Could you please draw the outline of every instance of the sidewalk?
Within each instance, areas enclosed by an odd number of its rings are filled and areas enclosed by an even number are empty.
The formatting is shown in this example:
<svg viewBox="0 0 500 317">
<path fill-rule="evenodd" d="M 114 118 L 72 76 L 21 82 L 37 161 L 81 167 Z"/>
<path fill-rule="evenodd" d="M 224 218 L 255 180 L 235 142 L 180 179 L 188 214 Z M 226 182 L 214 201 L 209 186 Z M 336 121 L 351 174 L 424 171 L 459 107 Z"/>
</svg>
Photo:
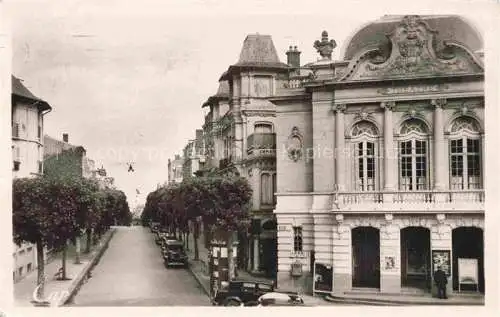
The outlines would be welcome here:
<svg viewBox="0 0 500 317">
<path fill-rule="evenodd" d="M 484 296 L 477 294 L 463 294 L 453 293 L 449 295 L 448 299 L 439 299 L 429 294 L 422 295 L 388 294 L 366 293 L 368 294 L 347 294 L 344 293 L 340 294 L 335 294 L 325 297 L 326 300 L 333 303 L 339 303 L 355 305 L 381 305 L 385 306 L 389 305 L 393 306 L 408 305 L 485 305 Z"/>
<path fill-rule="evenodd" d="M 325 296 L 314 296 L 306 294 L 300 294 L 306 303 L 314 306 L 343 304 L 344 305 L 367 305 L 388 306 L 411 305 L 485 305 L 484 296 L 476 294 L 464 294 L 452 293 L 447 300 L 439 299 L 431 296 L 431 294 L 419 295 L 391 294 L 375 293 L 361 293 L 357 294 L 353 293 L 346 294 L 342 293 Z M 200 260 L 194 262 L 194 251 L 190 243 L 190 249 L 187 253 L 190 260 L 190 269 L 195 278 L 209 297 L 210 291 L 210 279 L 208 271 L 208 251 L 202 246 L 199 247 L 199 256 Z M 244 271 L 238 271 L 238 279 L 272 282 L 272 280 L 264 277 L 255 277 Z"/>
<path fill-rule="evenodd" d="M 45 285 L 44 296 L 43 300 L 49 301 L 51 306 L 61 306 L 76 293 L 90 270 L 97 262 L 100 257 L 105 250 L 114 233 L 115 229 L 111 228 L 101 239 L 97 244 L 93 246 L 90 253 L 81 255 L 81 264 L 74 264 L 75 257 L 73 252 L 68 252 L 66 263 L 66 275 L 71 280 L 62 281 L 56 280 L 54 276 L 61 266 L 62 255 L 58 254 L 53 260 L 45 265 L 45 274 L 47 278 Z M 33 293 L 37 285 L 37 268 L 31 272 L 31 273 L 21 280 L 14 284 L 14 305 L 20 307 L 31 307 L 35 306 L 31 302 L 33 299 Z"/>
<path fill-rule="evenodd" d="M 200 246 L 199 251 L 199 260 L 197 261 L 194 260 L 194 253 L 193 249 L 190 244 L 190 249 L 187 253 L 189 258 L 190 265 L 189 268 L 191 272 L 200 285 L 204 290 L 208 297 L 210 294 L 210 278 L 208 270 L 208 251 L 202 246 Z M 317 306 L 324 305 L 337 305 L 333 302 L 327 301 L 321 297 L 318 297 L 305 294 L 300 294 L 304 300 L 307 305 Z M 237 273 L 237 279 L 257 281 L 268 282 L 273 283 L 273 280 L 268 278 L 263 277 L 259 277 L 253 276 L 247 272 L 240 270 Z"/>
</svg>

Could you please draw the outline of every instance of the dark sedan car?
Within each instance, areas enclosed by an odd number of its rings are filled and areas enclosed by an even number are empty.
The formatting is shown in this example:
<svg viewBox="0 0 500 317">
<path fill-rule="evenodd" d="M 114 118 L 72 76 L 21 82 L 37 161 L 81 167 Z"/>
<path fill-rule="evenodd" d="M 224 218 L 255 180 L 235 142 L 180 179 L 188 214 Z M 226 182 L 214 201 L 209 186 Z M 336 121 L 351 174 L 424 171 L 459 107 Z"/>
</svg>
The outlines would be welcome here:
<svg viewBox="0 0 500 317">
<path fill-rule="evenodd" d="M 240 306 L 253 303 L 257 304 L 260 297 L 266 293 L 273 292 L 274 288 L 273 283 L 250 281 L 234 280 L 229 282 L 228 287 L 218 290 L 212 301 L 212 304 L 218 306 Z"/>
<path fill-rule="evenodd" d="M 183 244 L 181 241 L 171 240 L 166 240 L 164 244 L 163 254 L 164 262 L 166 267 L 175 266 L 179 266 L 188 267 L 188 258 L 185 252 Z"/>
</svg>

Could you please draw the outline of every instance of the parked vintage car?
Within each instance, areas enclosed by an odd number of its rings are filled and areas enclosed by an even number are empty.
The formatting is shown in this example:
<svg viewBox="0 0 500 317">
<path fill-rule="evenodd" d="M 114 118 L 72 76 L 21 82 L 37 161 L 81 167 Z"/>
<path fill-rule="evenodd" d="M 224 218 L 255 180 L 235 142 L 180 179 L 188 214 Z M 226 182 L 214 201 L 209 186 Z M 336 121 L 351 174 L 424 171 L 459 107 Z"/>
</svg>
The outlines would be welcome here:
<svg viewBox="0 0 500 317">
<path fill-rule="evenodd" d="M 165 240 L 163 252 L 164 263 L 166 267 L 177 266 L 181 266 L 188 267 L 188 258 L 186 253 L 184 249 L 184 246 L 182 242 L 177 240 Z"/>
<path fill-rule="evenodd" d="M 167 240 L 168 241 L 179 241 L 175 236 L 175 235 L 169 233 L 165 233 L 160 236 L 160 245 L 163 251 L 165 248 Z"/>
<path fill-rule="evenodd" d="M 297 293 L 287 292 L 271 292 L 263 295 L 256 301 L 258 302 L 257 306 L 305 306 L 304 300 Z"/>
<path fill-rule="evenodd" d="M 171 235 L 166 228 L 159 228 L 155 235 L 155 242 L 157 245 L 161 245 L 163 237 L 167 236 L 171 236 Z M 174 238 L 175 240 L 175 237 Z"/>
<path fill-rule="evenodd" d="M 274 291 L 274 286 L 272 283 L 251 281 L 235 280 L 229 282 L 228 286 L 218 290 L 217 291 L 211 303 L 216 306 L 241 306 L 246 304 L 249 306 L 257 306 L 259 298 L 263 295 Z"/>
</svg>

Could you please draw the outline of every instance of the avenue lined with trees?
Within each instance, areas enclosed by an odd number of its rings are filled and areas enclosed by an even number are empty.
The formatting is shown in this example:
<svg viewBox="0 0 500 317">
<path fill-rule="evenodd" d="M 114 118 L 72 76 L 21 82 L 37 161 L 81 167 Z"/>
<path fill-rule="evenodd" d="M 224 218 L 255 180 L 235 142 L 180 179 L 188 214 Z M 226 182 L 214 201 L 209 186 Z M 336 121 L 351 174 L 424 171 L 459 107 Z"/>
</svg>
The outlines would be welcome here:
<svg viewBox="0 0 500 317">
<path fill-rule="evenodd" d="M 46 259 L 44 249 L 62 251 L 62 266 L 60 279 L 66 279 L 66 252 L 69 241 L 76 246 L 76 261 L 78 264 L 80 253 L 80 239 L 85 236 L 86 240 L 86 245 L 83 252 L 88 253 L 95 242 L 113 225 L 130 225 L 132 217 L 125 195 L 122 191 L 109 188 L 100 188 L 94 180 L 78 177 L 60 177 L 43 175 L 39 177 L 13 179 L 13 223 L 14 243 L 20 245 L 25 242 L 36 244 L 38 269 L 37 273 L 38 289 L 39 296 L 43 297 L 43 287 L 45 280 L 44 264 Z"/>
<path fill-rule="evenodd" d="M 246 232 L 250 222 L 249 214 L 252 191 L 247 179 L 237 176 L 208 176 L 185 178 L 183 182 L 160 187 L 148 195 L 141 219 L 144 225 L 155 222 L 173 234 L 177 235 L 187 244 L 189 234 L 193 235 L 195 260 L 199 259 L 199 238 L 203 233 L 204 247 L 208 248 L 213 239 L 225 241 L 227 246 L 234 245 L 236 233 Z M 229 272 L 235 273 L 234 263 L 230 262 Z M 228 248 L 228 258 L 232 258 L 232 248 Z"/>
</svg>

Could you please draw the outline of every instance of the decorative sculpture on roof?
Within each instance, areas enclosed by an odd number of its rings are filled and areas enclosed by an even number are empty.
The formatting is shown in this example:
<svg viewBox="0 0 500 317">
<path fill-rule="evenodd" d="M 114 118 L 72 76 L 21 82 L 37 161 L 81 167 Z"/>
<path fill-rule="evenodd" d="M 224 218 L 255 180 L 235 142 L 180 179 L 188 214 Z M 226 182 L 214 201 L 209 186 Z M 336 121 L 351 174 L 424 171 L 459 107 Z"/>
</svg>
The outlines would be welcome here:
<svg viewBox="0 0 500 317">
<path fill-rule="evenodd" d="M 381 44 L 377 47 L 367 47 L 364 51 L 360 51 L 348 67 L 346 75 L 339 80 L 354 79 L 423 76 L 433 76 L 453 73 L 454 74 L 477 73 L 483 71 L 482 63 L 465 47 L 459 43 L 439 39 L 437 31 L 431 29 L 427 23 L 418 16 L 412 15 L 404 17 L 391 33 L 387 35 L 389 41 Z"/>
<path fill-rule="evenodd" d="M 334 49 L 336 48 L 336 44 L 335 40 L 331 39 L 330 41 L 328 38 L 328 33 L 327 31 L 323 31 L 321 41 L 317 40 L 316 40 L 314 44 L 314 48 L 316 49 L 323 59 L 331 59 L 333 50 Z"/>
</svg>

